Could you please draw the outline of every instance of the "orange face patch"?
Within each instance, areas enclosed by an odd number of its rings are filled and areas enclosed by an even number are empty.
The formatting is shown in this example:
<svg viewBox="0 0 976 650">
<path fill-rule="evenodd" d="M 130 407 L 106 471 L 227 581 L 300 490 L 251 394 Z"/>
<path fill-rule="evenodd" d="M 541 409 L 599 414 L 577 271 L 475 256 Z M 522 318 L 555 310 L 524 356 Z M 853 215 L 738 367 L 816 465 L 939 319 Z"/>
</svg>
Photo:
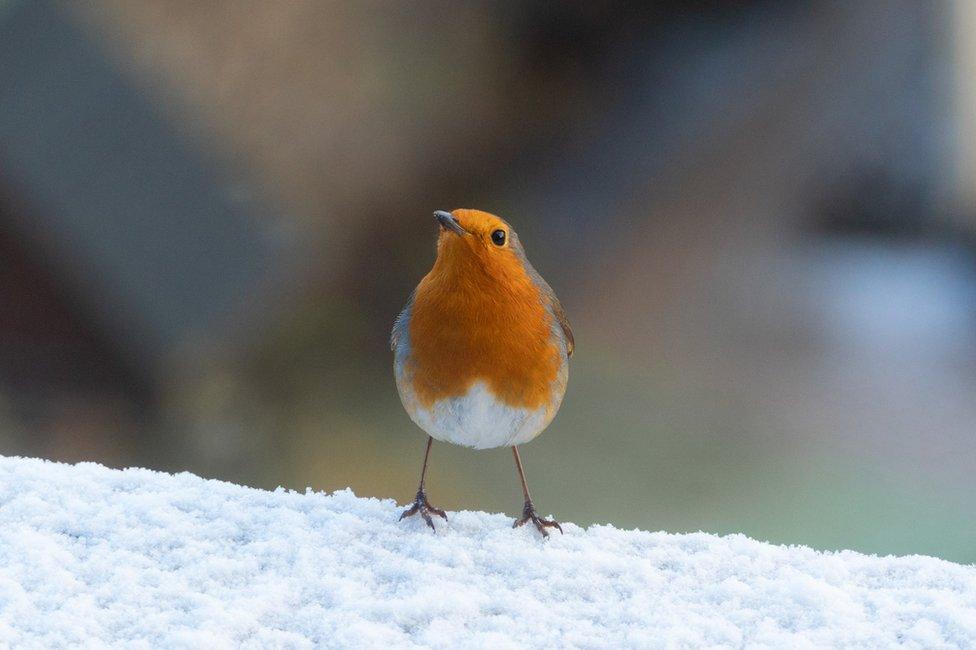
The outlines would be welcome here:
<svg viewBox="0 0 976 650">
<path fill-rule="evenodd" d="M 438 240 L 438 255 L 433 268 L 422 280 L 415 294 L 410 324 L 412 386 L 420 403 L 428 407 L 440 399 L 462 395 L 477 381 L 484 381 L 498 400 L 509 406 L 533 409 L 548 405 L 562 361 L 552 335 L 552 318 L 542 301 L 540 292 L 526 272 L 517 253 L 508 246 L 508 238 L 500 247 L 491 236 L 498 229 L 509 234 L 508 224 L 493 215 L 475 210 L 456 210 L 453 215 L 468 234 L 461 236 L 443 229 Z"/>
</svg>

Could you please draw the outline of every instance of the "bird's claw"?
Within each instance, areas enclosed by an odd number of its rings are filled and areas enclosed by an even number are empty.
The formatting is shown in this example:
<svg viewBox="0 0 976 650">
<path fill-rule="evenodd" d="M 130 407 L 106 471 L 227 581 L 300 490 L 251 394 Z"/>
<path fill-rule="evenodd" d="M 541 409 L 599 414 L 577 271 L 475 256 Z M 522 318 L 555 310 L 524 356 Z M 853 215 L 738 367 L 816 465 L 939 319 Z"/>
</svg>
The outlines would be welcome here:
<svg viewBox="0 0 976 650">
<path fill-rule="evenodd" d="M 558 521 L 540 518 L 536 513 L 533 505 L 531 501 L 526 501 L 523 510 L 522 517 L 513 523 L 513 528 L 521 526 L 531 520 L 535 526 L 544 538 L 548 538 L 549 534 L 546 528 L 551 527 L 558 529 L 561 534 L 564 533 Z"/>
<path fill-rule="evenodd" d="M 434 507 L 427 502 L 427 496 L 423 490 L 419 490 L 415 496 L 415 500 L 411 507 L 406 510 L 400 515 L 399 520 L 415 515 L 419 512 L 426 523 L 432 530 L 436 530 L 431 517 L 431 513 L 441 517 L 446 521 L 447 517 L 444 511 Z"/>
</svg>

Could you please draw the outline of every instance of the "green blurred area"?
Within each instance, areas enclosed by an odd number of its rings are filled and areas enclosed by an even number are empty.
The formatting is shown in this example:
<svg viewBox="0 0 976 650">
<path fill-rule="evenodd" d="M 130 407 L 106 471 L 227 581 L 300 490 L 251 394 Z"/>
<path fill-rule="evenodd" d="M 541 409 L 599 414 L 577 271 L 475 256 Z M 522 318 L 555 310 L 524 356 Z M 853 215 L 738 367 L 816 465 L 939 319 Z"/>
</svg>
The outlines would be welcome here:
<svg viewBox="0 0 976 650">
<path fill-rule="evenodd" d="M 691 401 L 686 393 L 595 366 L 582 351 L 573 366 L 572 383 L 560 414 L 548 431 L 521 450 L 535 500 L 544 511 L 578 524 L 611 523 L 618 527 L 685 532 L 743 533 L 761 540 L 835 550 L 846 548 L 880 554 L 929 554 L 965 562 L 976 559 L 976 528 L 968 514 L 968 478 L 937 476 L 910 466 L 886 466 L 869 457 L 853 458 L 815 449 L 795 450 L 768 435 L 714 422 L 719 413 L 681 419 L 675 404 Z M 300 440 L 287 484 L 329 490 L 350 486 L 358 494 L 408 501 L 417 477 L 425 437 L 404 415 L 392 390 L 363 404 L 351 395 L 346 403 L 354 414 L 327 416 L 329 436 L 310 433 Z M 432 500 L 441 507 L 518 513 L 521 495 L 509 449 L 476 451 L 435 443 L 427 486 Z M 321 413 L 310 416 L 319 427 Z M 377 376 L 375 386 L 387 378 Z"/>
<path fill-rule="evenodd" d="M 704 530 L 717 533 L 744 533 L 758 539 L 830 550 L 849 549 L 882 554 L 929 554 L 964 562 L 972 562 L 976 528 L 967 513 L 970 476 L 935 473 L 926 468 L 868 455 L 841 454 L 812 440 L 799 444 L 781 432 L 728 417 L 737 405 L 700 387 L 675 385 L 673 378 L 624 374 L 597 351 L 581 349 L 573 363 L 570 387 L 559 416 L 544 434 L 521 449 L 534 498 L 543 511 L 579 524 L 610 523 L 618 527 L 679 532 Z M 303 398 L 287 412 L 288 427 L 276 427 L 273 417 L 251 427 L 266 432 L 273 464 L 242 472 L 221 472 L 221 463 L 179 466 L 271 488 L 280 485 L 329 491 L 349 487 L 359 495 L 408 501 L 415 488 L 426 437 L 402 411 L 388 368 L 354 368 L 337 374 L 329 385 L 302 384 Z M 427 484 L 432 503 L 449 510 L 476 509 L 517 514 L 522 498 L 509 449 L 475 451 L 435 442 Z"/>
</svg>

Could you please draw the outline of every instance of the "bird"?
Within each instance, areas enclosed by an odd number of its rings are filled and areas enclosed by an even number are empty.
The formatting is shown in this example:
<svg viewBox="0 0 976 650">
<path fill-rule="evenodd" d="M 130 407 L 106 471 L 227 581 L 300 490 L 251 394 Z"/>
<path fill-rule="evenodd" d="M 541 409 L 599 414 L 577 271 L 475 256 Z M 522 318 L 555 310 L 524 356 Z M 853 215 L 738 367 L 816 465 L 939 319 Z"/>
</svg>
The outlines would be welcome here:
<svg viewBox="0 0 976 650">
<path fill-rule="evenodd" d="M 479 449 L 511 447 L 524 498 L 521 517 L 515 520 L 513 528 L 532 522 L 543 538 L 549 538 L 548 528 L 563 529 L 558 521 L 538 516 L 528 488 L 518 447 L 536 438 L 553 420 L 564 398 L 575 343 L 572 327 L 554 291 L 529 262 L 517 233 L 508 223 L 494 214 L 474 209 L 433 212 L 438 230 L 434 265 L 416 287 L 393 325 L 390 340 L 396 385 L 402 403 L 411 420 L 427 434 L 419 485 L 412 505 L 401 513 L 400 520 L 418 514 L 436 532 L 431 514 L 447 520 L 447 514 L 428 502 L 425 482 L 433 440 Z"/>
</svg>

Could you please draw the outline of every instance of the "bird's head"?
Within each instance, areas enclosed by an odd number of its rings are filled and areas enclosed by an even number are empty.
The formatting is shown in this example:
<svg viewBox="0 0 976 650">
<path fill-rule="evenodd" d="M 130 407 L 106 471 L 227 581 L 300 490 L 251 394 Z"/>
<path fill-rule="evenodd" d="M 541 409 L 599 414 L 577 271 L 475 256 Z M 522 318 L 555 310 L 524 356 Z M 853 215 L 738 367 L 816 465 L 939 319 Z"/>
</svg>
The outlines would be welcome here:
<svg viewBox="0 0 976 650">
<path fill-rule="evenodd" d="M 460 274 L 477 275 L 477 271 L 483 271 L 493 278 L 513 280 L 527 278 L 524 261 L 524 254 L 516 234 L 509 224 L 495 215 L 475 209 L 457 209 L 452 212 L 437 211 L 433 214 L 439 225 L 435 271 L 451 275 Z"/>
</svg>

